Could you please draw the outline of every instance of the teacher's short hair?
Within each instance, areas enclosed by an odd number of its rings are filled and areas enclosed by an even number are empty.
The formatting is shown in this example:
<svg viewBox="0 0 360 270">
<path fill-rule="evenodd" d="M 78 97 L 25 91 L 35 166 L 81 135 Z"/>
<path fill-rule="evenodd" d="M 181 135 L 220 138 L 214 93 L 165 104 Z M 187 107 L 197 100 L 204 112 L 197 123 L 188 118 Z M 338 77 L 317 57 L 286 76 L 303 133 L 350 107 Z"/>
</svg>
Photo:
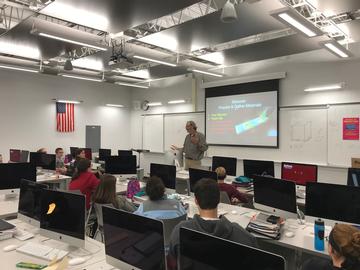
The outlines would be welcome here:
<svg viewBox="0 0 360 270">
<path fill-rule="evenodd" d="M 191 120 L 189 121 L 187 121 L 186 125 L 190 125 L 196 130 L 197 130 L 197 126 L 195 122 Z"/>
</svg>

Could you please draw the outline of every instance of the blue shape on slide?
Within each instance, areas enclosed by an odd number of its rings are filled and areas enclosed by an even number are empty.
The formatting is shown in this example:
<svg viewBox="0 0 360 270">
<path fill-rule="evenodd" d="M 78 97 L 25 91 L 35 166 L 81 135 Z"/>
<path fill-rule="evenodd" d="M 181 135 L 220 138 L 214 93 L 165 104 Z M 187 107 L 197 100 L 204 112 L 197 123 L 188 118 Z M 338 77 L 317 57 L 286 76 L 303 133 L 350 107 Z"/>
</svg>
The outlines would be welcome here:
<svg viewBox="0 0 360 270">
<path fill-rule="evenodd" d="M 277 137 L 277 131 L 272 129 L 273 130 L 269 130 L 267 134 L 268 137 Z"/>
</svg>

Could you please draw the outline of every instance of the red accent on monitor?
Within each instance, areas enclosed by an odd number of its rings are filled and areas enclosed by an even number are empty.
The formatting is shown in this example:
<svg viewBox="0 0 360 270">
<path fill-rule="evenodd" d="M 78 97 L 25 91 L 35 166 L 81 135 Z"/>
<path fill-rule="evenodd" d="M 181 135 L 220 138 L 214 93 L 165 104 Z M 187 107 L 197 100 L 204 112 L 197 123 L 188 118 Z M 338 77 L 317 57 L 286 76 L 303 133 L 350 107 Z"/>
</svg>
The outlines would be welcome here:
<svg viewBox="0 0 360 270">
<path fill-rule="evenodd" d="M 85 148 L 84 151 L 85 151 L 85 155 L 86 159 L 92 160 L 92 150 L 89 148 Z"/>
<path fill-rule="evenodd" d="M 302 164 L 292 163 L 282 163 L 281 174 L 281 178 L 287 180 L 293 181 L 298 185 L 302 185 L 306 186 L 307 181 L 308 182 L 317 182 L 317 166 L 315 165 Z"/>
<path fill-rule="evenodd" d="M 20 162 L 21 151 L 20 150 L 10 149 L 10 161 L 13 162 Z"/>
</svg>

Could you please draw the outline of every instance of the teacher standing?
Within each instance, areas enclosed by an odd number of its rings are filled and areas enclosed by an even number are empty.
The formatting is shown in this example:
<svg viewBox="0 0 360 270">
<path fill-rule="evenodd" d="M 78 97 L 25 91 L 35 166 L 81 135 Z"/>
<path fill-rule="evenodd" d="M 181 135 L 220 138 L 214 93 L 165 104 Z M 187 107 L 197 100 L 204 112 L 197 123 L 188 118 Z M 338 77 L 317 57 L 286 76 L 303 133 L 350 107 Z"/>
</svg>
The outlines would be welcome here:
<svg viewBox="0 0 360 270">
<path fill-rule="evenodd" d="M 184 143 L 182 148 L 177 147 L 173 145 L 172 149 L 180 150 L 180 156 L 182 157 L 183 153 L 185 153 L 185 169 L 194 168 L 201 168 L 201 160 L 204 156 L 204 152 L 208 149 L 208 146 L 205 139 L 205 135 L 197 131 L 197 127 L 194 121 L 188 121 L 186 124 L 186 130 L 188 133 L 185 138 Z"/>
</svg>

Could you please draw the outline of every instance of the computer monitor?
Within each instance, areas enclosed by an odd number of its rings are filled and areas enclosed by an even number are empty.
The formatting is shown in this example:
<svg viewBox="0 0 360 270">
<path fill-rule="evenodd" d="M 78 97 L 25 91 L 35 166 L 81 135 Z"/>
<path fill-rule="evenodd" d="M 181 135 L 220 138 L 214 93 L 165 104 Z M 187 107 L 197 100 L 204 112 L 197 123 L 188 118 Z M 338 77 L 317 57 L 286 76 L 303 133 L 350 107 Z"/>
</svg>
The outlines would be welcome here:
<svg viewBox="0 0 360 270">
<path fill-rule="evenodd" d="M 126 270 L 165 270 L 166 266 L 164 240 L 164 234 L 163 223 L 158 220 L 149 218 L 119 210 L 107 207 L 103 207 L 103 224 L 105 244 L 106 262 L 111 265 L 119 269 Z"/>
<path fill-rule="evenodd" d="M 272 213 L 279 216 L 287 218 L 297 218 L 296 191 L 296 187 L 294 182 L 270 177 L 259 176 L 255 176 L 253 184 L 254 186 L 254 207 L 257 209 Z"/>
<path fill-rule="evenodd" d="M 156 176 L 161 178 L 166 188 L 173 189 L 175 189 L 176 183 L 176 166 L 160 164 L 152 163 L 150 165 L 150 176 Z"/>
<path fill-rule="evenodd" d="M 72 246 L 80 247 L 84 247 L 85 243 L 85 197 L 84 195 L 52 190 L 42 190 L 41 201 L 40 234 L 46 237 L 64 242 Z"/>
<path fill-rule="evenodd" d="M 258 270 L 285 270 L 286 264 L 285 260 L 283 257 L 258 249 L 220 238 L 207 234 L 185 228 L 180 228 L 180 270 L 212 270 L 235 269 Z M 221 256 L 219 253 L 221 250 Z"/>
<path fill-rule="evenodd" d="M 76 156 L 76 150 L 80 148 L 78 147 L 70 147 L 70 153 L 74 159 Z"/>
<path fill-rule="evenodd" d="M 360 187 L 360 168 L 349 168 L 348 170 L 347 185 L 351 186 Z"/>
<path fill-rule="evenodd" d="M 99 149 L 99 160 L 101 161 L 105 161 L 105 157 L 110 156 L 111 156 L 111 149 Z"/>
<path fill-rule="evenodd" d="M 132 155 L 133 156 L 111 156 L 105 157 L 105 172 L 111 174 L 135 174 L 137 173 L 136 166 L 136 156 Z"/>
<path fill-rule="evenodd" d="M 91 160 L 92 160 L 92 149 L 90 148 L 84 148 L 85 154 L 85 158 Z"/>
<path fill-rule="evenodd" d="M 21 154 L 21 150 L 14 149 L 10 149 L 10 162 L 20 162 Z"/>
<path fill-rule="evenodd" d="M 200 179 L 204 178 L 208 178 L 213 179 L 216 181 L 217 181 L 217 175 L 215 172 L 211 171 L 201 170 L 199 169 L 189 168 L 189 172 L 190 190 L 192 192 L 194 192 L 194 188 L 196 184 Z"/>
<path fill-rule="evenodd" d="M 20 190 L 18 210 L 18 219 L 22 220 L 22 221 L 27 223 L 40 229 L 40 221 L 41 207 L 40 209 L 41 201 L 41 191 L 49 187 L 47 185 L 41 184 L 31 181 L 26 180 L 22 179 L 20 185 Z"/>
<path fill-rule="evenodd" d="M 20 154 L 20 162 L 24 163 L 28 162 L 29 155 L 29 151 L 25 150 L 22 150 Z"/>
<path fill-rule="evenodd" d="M 36 166 L 34 167 L 40 167 L 46 170 L 55 170 L 56 168 L 56 155 L 54 154 L 47 154 L 35 152 L 31 152 L 30 155 L 30 163 L 34 165 Z"/>
<path fill-rule="evenodd" d="M 360 224 L 360 188 L 351 186 L 322 183 L 313 183 L 309 182 L 306 187 L 306 192 L 305 213 L 307 221 L 313 221 L 317 218 L 321 218 L 327 220 L 324 222 L 328 225 L 333 225 L 337 221 L 353 224 Z"/>
<path fill-rule="evenodd" d="M 318 169 L 316 165 L 305 164 L 282 162 L 281 169 L 281 179 L 292 181 L 296 183 L 296 185 L 306 186 L 307 181 L 308 182 L 317 182 L 317 180 L 318 174 L 317 176 Z"/>
<path fill-rule="evenodd" d="M 36 168 L 33 164 L 27 163 L 2 163 L 0 166 L 0 194 L 10 195 L 13 194 L 15 195 L 19 193 L 21 179 L 25 179 L 31 181 L 36 182 Z"/>
<path fill-rule="evenodd" d="M 132 155 L 132 150 L 118 150 L 118 156 L 132 156 L 133 154 Z"/>
<path fill-rule="evenodd" d="M 213 156 L 212 159 L 212 169 L 214 172 L 216 168 L 220 167 L 224 167 L 226 171 L 227 175 L 236 176 L 237 163 L 237 159 L 236 158 L 226 157 L 217 156 Z"/>
<path fill-rule="evenodd" d="M 274 162 L 272 161 L 251 160 L 250 160 L 243 160 L 244 177 L 245 176 L 253 179 L 255 175 L 266 176 L 270 176 L 274 177 L 275 176 L 274 171 Z"/>
</svg>

